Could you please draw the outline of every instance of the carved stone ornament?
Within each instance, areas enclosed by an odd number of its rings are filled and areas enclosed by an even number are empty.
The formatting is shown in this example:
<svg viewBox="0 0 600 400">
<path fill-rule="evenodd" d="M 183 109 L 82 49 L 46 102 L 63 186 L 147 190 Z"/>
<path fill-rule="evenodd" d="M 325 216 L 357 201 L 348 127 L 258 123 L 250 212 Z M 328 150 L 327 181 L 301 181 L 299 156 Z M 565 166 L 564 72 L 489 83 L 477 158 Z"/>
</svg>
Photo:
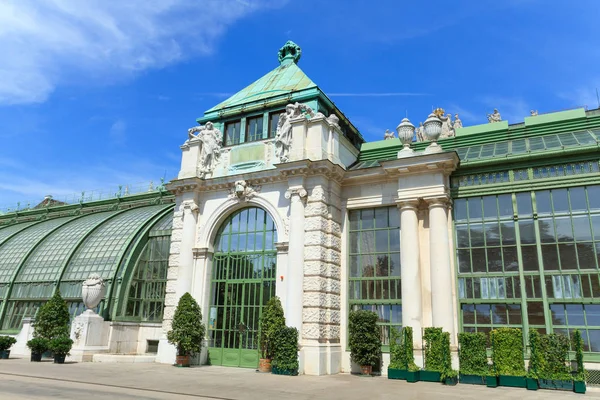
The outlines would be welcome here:
<svg viewBox="0 0 600 400">
<path fill-rule="evenodd" d="M 315 114 L 309 106 L 299 103 L 288 104 L 284 113 L 280 114 L 276 132 L 274 146 L 275 144 L 275 156 L 279 162 L 284 163 L 289 161 L 289 153 L 292 142 L 292 127 L 291 120 L 299 117 L 304 116 L 308 119 L 315 117 Z"/>
<path fill-rule="evenodd" d="M 453 129 L 456 134 L 456 130 L 463 127 L 463 125 L 461 119 L 460 119 L 458 114 L 456 113 L 454 117 L 455 119 L 453 123 Z"/>
<path fill-rule="evenodd" d="M 213 123 L 209 121 L 203 126 L 199 126 L 193 127 L 188 130 L 188 143 L 197 142 L 197 141 L 201 142 L 201 147 L 198 165 L 197 172 L 200 177 L 205 177 L 206 174 L 212 173 L 220 159 L 222 144 L 222 134 L 220 130 L 214 127 Z"/>
<path fill-rule="evenodd" d="M 301 200 L 307 197 L 307 192 L 305 188 L 303 187 L 293 187 L 295 188 L 290 188 L 286 191 L 284 195 L 286 199 L 290 199 L 294 196 L 298 196 Z"/>
<path fill-rule="evenodd" d="M 247 201 L 251 199 L 257 195 L 260 190 L 261 186 L 253 186 L 248 183 L 244 180 L 239 180 L 234 183 L 233 189 L 231 187 L 228 197 L 235 200 L 242 201 Z"/>
<path fill-rule="evenodd" d="M 410 122 L 408 118 L 404 118 L 401 122 L 396 128 L 398 135 L 398 137 L 403 145 L 403 149 L 398 152 L 397 157 L 399 158 L 412 156 L 416 153 L 410 147 L 412 142 L 415 130 L 414 125 Z"/>
<path fill-rule="evenodd" d="M 200 209 L 199 208 L 195 201 L 191 200 L 186 200 L 182 202 L 180 206 L 180 211 L 184 212 L 187 210 L 191 211 L 192 212 L 196 212 Z"/>
<path fill-rule="evenodd" d="M 103 279 L 97 274 L 91 274 L 82 284 L 82 299 L 86 309 L 91 310 L 98 306 L 98 305 L 103 298 L 106 291 L 106 287 Z"/>
<path fill-rule="evenodd" d="M 384 134 L 384 140 L 390 140 L 395 138 L 394 132 L 390 132 L 387 128 Z"/>
<path fill-rule="evenodd" d="M 330 114 L 330 115 L 327 119 L 330 123 L 331 124 L 335 126 L 339 127 L 339 118 L 334 114 Z"/>
<path fill-rule="evenodd" d="M 490 123 L 494 123 L 501 122 L 502 120 L 501 116 L 497 109 L 494 109 L 494 112 L 491 114 L 487 114 L 488 122 Z"/>
<path fill-rule="evenodd" d="M 538 111 L 536 110 L 531 110 L 530 112 L 530 116 L 538 116 Z"/>
<path fill-rule="evenodd" d="M 278 54 L 278 60 L 283 66 L 287 62 L 292 61 L 297 64 L 300 59 L 302 52 L 300 47 L 292 41 L 287 40 L 283 47 L 279 49 Z"/>
</svg>

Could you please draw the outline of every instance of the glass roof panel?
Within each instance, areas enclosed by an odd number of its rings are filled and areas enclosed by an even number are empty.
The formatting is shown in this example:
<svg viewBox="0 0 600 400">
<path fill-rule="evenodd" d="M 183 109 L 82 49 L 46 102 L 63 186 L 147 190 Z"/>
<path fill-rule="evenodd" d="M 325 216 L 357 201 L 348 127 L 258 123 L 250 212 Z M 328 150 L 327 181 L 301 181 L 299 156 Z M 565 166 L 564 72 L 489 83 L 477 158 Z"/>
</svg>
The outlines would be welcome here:
<svg viewBox="0 0 600 400">
<path fill-rule="evenodd" d="M 495 149 L 495 156 L 502 156 L 507 154 L 508 152 L 508 142 L 500 142 L 502 143 L 497 143 Z"/>
<path fill-rule="evenodd" d="M 15 233 L 20 231 L 35 223 L 36 222 L 25 222 L 27 223 L 22 223 L 8 226 L 4 228 L 0 229 L 0 244 L 6 240 L 7 238 Z"/>
<path fill-rule="evenodd" d="M 85 279 L 92 273 L 99 273 L 103 279 L 110 279 L 114 270 L 118 267 L 118 263 L 133 235 L 146 223 L 159 212 L 165 209 L 165 205 L 158 205 L 131 209 L 116 216 L 107 221 L 91 233 L 77 250 L 67 266 L 62 281 L 79 281 Z"/>
<path fill-rule="evenodd" d="M 559 148 L 562 146 L 559 140 L 557 135 L 549 135 L 544 137 L 543 137 L 545 145 L 546 145 L 546 149 Z"/>
<path fill-rule="evenodd" d="M 61 269 L 65 262 L 75 249 L 75 247 L 80 240 L 108 217 L 115 214 L 115 211 L 110 211 L 91 214 L 78 218 L 59 228 L 49 236 L 45 238 L 24 263 L 16 278 L 15 282 L 42 282 L 53 281 L 60 278 Z"/>
<path fill-rule="evenodd" d="M 530 151 L 535 151 L 542 150 L 546 149 L 542 138 L 540 137 L 535 137 L 533 138 L 529 138 L 529 147 Z"/>
<path fill-rule="evenodd" d="M 563 133 L 558 135 L 559 139 L 563 146 L 575 146 L 579 144 L 572 133 Z"/>
<path fill-rule="evenodd" d="M 172 228 L 173 220 L 173 214 L 171 213 L 164 217 L 153 226 L 150 232 L 169 230 L 173 229 Z"/>
<path fill-rule="evenodd" d="M 588 131 L 580 131 L 582 132 L 578 132 L 574 133 L 575 138 L 576 138 L 579 143 L 579 144 L 584 145 L 596 143 L 596 140 L 594 136 Z"/>
<path fill-rule="evenodd" d="M 9 282 L 14 272 L 28 252 L 48 233 L 53 229 L 64 223 L 74 217 L 63 217 L 45 221 L 30 227 L 20 232 L 15 236 L 5 242 L 0 248 L 0 282 Z"/>
<path fill-rule="evenodd" d="M 525 139 L 518 139 L 512 141 L 512 148 L 511 153 L 514 154 L 521 154 L 526 152 L 527 151 Z"/>
</svg>

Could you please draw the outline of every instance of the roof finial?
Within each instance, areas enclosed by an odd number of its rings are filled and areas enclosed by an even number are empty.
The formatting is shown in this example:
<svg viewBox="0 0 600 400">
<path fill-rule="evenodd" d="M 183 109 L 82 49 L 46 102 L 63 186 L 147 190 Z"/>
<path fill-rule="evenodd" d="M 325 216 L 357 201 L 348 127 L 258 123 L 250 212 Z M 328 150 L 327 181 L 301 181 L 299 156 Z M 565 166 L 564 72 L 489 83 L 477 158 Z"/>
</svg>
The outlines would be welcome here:
<svg viewBox="0 0 600 400">
<path fill-rule="evenodd" d="M 293 42 L 288 40 L 283 47 L 279 49 L 278 55 L 278 59 L 281 65 L 288 65 L 293 61 L 294 63 L 298 63 L 302 53 L 301 49 L 298 45 Z"/>
</svg>

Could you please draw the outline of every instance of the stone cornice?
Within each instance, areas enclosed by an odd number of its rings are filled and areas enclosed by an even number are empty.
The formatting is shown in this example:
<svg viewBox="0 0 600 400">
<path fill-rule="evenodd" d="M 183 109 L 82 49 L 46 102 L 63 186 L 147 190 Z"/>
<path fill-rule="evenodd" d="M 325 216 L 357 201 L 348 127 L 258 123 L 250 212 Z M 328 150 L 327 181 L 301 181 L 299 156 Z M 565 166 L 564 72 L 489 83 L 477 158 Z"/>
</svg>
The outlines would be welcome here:
<svg viewBox="0 0 600 400">
<path fill-rule="evenodd" d="M 200 248 L 196 248 L 198 247 L 192 249 L 193 255 L 194 258 L 197 259 L 202 258 L 206 258 L 211 255 L 214 254 L 208 250 L 210 249 L 205 247 Z"/>
</svg>

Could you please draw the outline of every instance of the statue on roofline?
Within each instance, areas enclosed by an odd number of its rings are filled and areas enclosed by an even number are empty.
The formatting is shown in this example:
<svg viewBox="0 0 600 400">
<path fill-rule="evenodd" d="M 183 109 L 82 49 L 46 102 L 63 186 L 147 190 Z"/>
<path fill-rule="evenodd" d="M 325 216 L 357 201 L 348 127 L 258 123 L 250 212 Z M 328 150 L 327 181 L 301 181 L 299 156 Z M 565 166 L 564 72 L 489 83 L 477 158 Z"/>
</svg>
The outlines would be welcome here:
<svg viewBox="0 0 600 400">
<path fill-rule="evenodd" d="M 280 114 L 275 137 L 275 157 L 282 163 L 289 161 L 289 152 L 292 142 L 292 129 L 291 120 L 303 116 L 309 119 L 315 117 L 314 111 L 307 105 L 296 102 L 296 103 L 287 105 L 284 113 Z"/>
<path fill-rule="evenodd" d="M 390 132 L 387 128 L 384 134 L 384 140 L 390 140 L 395 138 L 394 132 Z"/>
<path fill-rule="evenodd" d="M 501 122 L 502 120 L 501 116 L 497 109 L 495 108 L 493 113 L 491 114 L 487 114 L 488 122 L 490 123 L 494 123 Z"/>
<path fill-rule="evenodd" d="M 222 134 L 220 130 L 214 127 L 213 123 L 209 121 L 203 126 L 196 126 L 188 130 L 188 142 L 201 141 L 201 147 L 199 159 L 198 171 L 199 175 L 203 177 L 207 174 L 212 172 L 216 166 L 220 158 L 222 143 Z"/>
</svg>

